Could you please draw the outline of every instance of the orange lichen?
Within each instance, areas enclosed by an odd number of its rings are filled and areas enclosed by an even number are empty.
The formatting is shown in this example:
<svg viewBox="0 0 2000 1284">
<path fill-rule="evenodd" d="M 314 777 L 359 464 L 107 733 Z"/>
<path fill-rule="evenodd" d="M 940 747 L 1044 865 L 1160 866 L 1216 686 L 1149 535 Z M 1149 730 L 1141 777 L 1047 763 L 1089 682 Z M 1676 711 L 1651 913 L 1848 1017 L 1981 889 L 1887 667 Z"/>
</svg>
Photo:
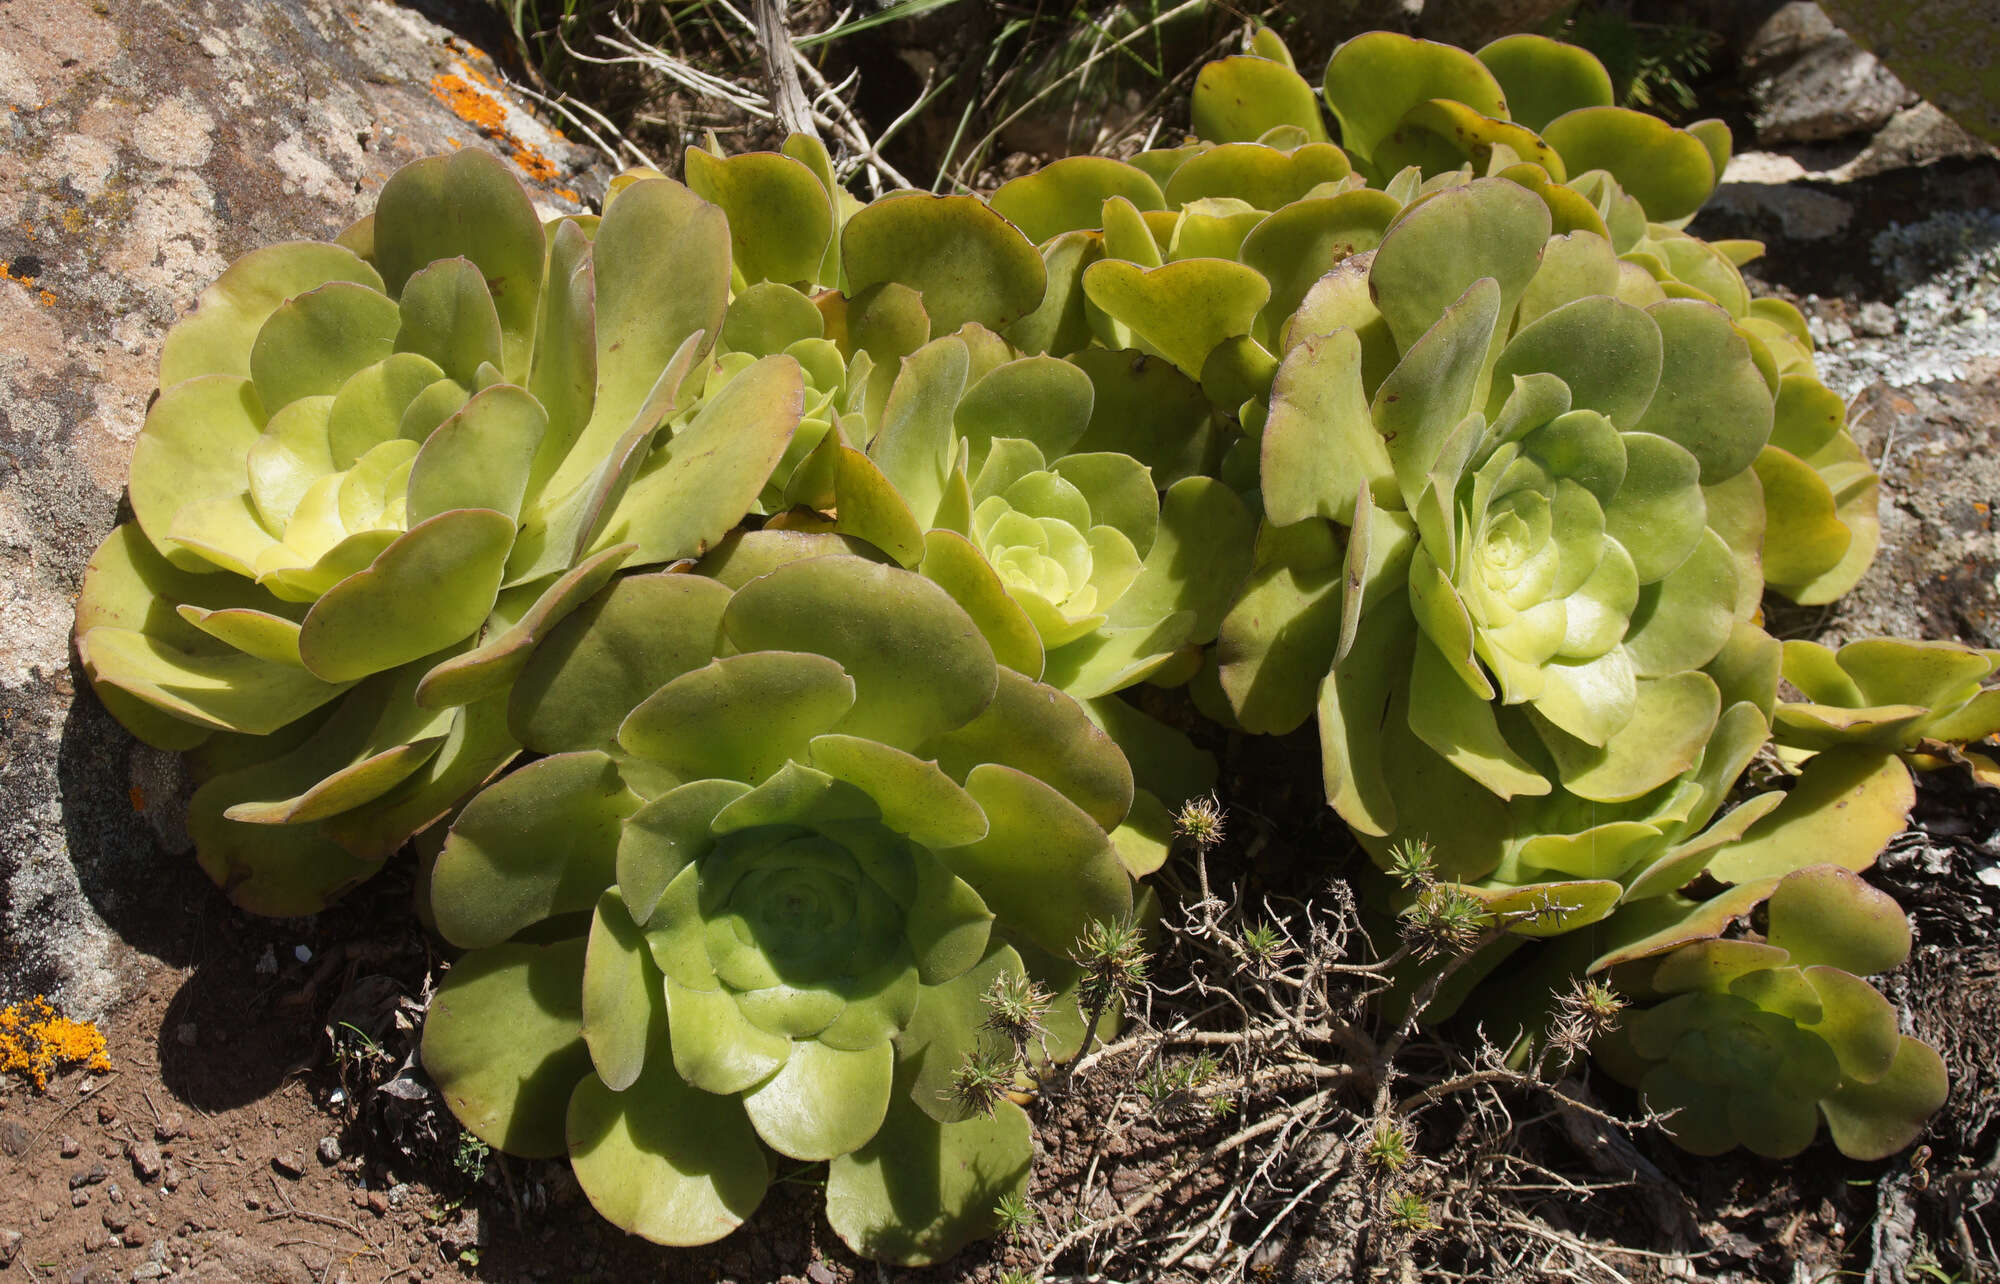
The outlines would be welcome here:
<svg viewBox="0 0 2000 1284">
<path fill-rule="evenodd" d="M 44 996 L 37 996 L 32 1000 L 0 1009 L 0 1073 L 13 1072 L 32 1080 L 38 1090 L 46 1088 L 49 1077 L 67 1065 L 79 1065 L 91 1071 L 108 1071 L 111 1067 L 104 1036 L 91 1024 L 72 1021 L 57 1015 Z"/>
<path fill-rule="evenodd" d="M 441 74 L 433 78 L 430 87 L 432 93 L 456 115 L 482 132 L 490 135 L 505 134 L 506 109 L 501 103 L 462 77 L 450 74 Z"/>
<path fill-rule="evenodd" d="M 430 86 L 432 94 L 462 120 L 478 129 L 482 134 L 510 150 L 512 160 L 529 177 L 543 184 L 553 184 L 561 175 L 561 169 L 533 143 L 521 139 L 506 128 L 507 106 L 479 85 L 491 86 L 492 81 L 463 62 L 455 67 L 465 75 L 446 73 L 434 77 Z M 555 192 L 575 202 L 576 195 L 557 188 Z M 461 146 L 457 140 L 450 140 L 452 147 Z"/>
<path fill-rule="evenodd" d="M 31 275 L 19 275 L 14 272 L 11 264 L 0 264 L 0 279 L 17 284 L 35 293 L 42 306 L 51 307 L 57 302 L 54 293 L 46 289 L 36 289 L 38 278 Z"/>
</svg>

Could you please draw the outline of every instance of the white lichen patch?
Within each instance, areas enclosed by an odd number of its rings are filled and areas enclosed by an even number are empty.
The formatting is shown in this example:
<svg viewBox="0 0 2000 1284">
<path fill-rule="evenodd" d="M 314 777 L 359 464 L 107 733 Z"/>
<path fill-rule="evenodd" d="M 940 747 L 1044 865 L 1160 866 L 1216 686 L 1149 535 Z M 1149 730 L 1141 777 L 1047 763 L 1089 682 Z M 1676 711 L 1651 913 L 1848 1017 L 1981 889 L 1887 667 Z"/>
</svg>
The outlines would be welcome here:
<svg viewBox="0 0 2000 1284">
<path fill-rule="evenodd" d="M 0 47 L 0 103 L 23 109 L 33 109 L 41 104 L 41 90 L 34 77 L 14 54 Z"/>
<path fill-rule="evenodd" d="M 64 135 L 54 149 L 55 171 L 88 200 L 102 195 L 117 166 L 116 150 L 101 138 L 79 133 Z"/>
<path fill-rule="evenodd" d="M 192 168 L 206 163 L 212 151 L 215 122 L 209 113 L 184 94 L 167 100 L 140 115 L 133 127 L 133 143 L 142 155 L 158 164 L 179 168 Z"/>
<path fill-rule="evenodd" d="M 35 534 L 10 489 L 0 491 L 0 548 L 7 550 L 0 558 L 0 684 L 20 684 L 67 668 L 70 604 L 61 596 L 38 586 L 35 570 Z"/>
<path fill-rule="evenodd" d="M 124 242 L 106 265 L 130 283 L 152 294 L 171 314 L 187 306 L 193 299 L 180 297 L 189 291 L 191 283 L 215 279 L 228 264 L 215 248 L 218 239 L 213 210 L 213 195 L 207 184 L 193 174 L 179 174 L 138 194 L 123 232 Z"/>
</svg>

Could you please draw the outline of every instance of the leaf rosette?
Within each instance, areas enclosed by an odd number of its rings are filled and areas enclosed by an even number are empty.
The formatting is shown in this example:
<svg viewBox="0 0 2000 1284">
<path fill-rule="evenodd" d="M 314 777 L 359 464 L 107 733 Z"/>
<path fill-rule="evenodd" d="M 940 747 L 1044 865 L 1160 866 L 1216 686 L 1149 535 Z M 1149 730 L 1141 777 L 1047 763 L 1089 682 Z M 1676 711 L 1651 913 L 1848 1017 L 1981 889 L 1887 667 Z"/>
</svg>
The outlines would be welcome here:
<svg viewBox="0 0 2000 1284">
<path fill-rule="evenodd" d="M 1948 1093 L 1945 1066 L 1934 1049 L 1899 1032 L 1896 1008 L 1861 977 L 1893 968 L 1908 955 L 1911 939 L 1907 921 L 1895 902 L 1845 869 L 1821 864 L 1790 874 L 1770 894 L 1766 941 L 1710 940 L 1614 972 L 1621 989 L 1662 1002 L 1629 1013 L 1600 1057 L 1612 1074 L 1639 1089 L 1649 1110 L 1670 1115 L 1665 1126 L 1680 1146 L 1702 1156 L 1725 1153 L 1739 1145 L 1768 1158 L 1788 1158 L 1809 1146 L 1823 1120 L 1840 1151 L 1863 1161 L 1888 1157 L 1912 1143 Z"/>
<path fill-rule="evenodd" d="M 1000 665 L 970 617 L 937 585 L 902 569 L 843 554 L 813 556 L 827 537 L 772 534 L 724 558 L 717 573 L 624 578 L 549 636 L 514 691 L 511 720 L 524 744 L 548 755 L 498 782 L 467 804 L 435 862 L 430 893 L 439 930 L 470 951 L 441 989 L 425 1029 L 424 1062 L 467 1127 L 496 1147 L 527 1155 L 567 1153 L 586 1194 L 617 1225 L 667 1244 L 706 1243 L 749 1216 L 771 1178 L 767 1153 L 828 1164 L 828 1213 L 856 1251 L 899 1262 L 935 1261 L 993 1227 L 992 1205 L 1024 1182 L 1031 1155 L 1027 1118 L 1007 1100 L 980 1114 L 952 1091 L 966 1056 L 991 1049 L 981 998 L 1001 975 L 1031 976 L 1060 997 L 1047 1047 L 1060 1056 L 1083 1036 L 1069 951 L 1090 923 L 1131 918 L 1135 888 L 1109 836 L 1132 801 L 1131 769 L 1073 701 Z"/>
<path fill-rule="evenodd" d="M 727 303 L 727 224 L 721 211 L 666 178 L 623 179 L 603 214 L 542 221 L 503 161 L 473 150 L 409 164 L 385 185 L 377 211 L 334 243 L 298 242 L 255 251 L 230 268 L 164 343 L 159 394 L 136 443 L 130 489 L 136 523 L 116 529 L 92 561 L 77 610 L 76 641 L 86 672 L 112 712 L 142 739 L 165 748 L 203 747 L 191 824 L 203 866 L 244 907 L 271 914 L 311 913 L 444 813 L 519 751 L 506 729 L 503 696 L 533 644 L 620 568 L 696 555 L 737 524 L 788 445 L 801 400 L 797 363 L 773 358 L 699 400 L 701 364 Z"/>
</svg>

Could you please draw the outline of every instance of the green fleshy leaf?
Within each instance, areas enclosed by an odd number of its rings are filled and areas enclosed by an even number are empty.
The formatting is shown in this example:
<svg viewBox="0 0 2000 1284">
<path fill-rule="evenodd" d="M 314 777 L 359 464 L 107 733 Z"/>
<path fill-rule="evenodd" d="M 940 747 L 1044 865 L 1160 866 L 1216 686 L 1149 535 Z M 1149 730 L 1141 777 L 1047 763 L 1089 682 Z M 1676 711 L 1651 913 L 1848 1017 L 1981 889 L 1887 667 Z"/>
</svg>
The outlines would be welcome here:
<svg viewBox="0 0 2000 1284">
<path fill-rule="evenodd" d="M 1665 437 L 1687 448 L 1699 462 L 1703 484 L 1716 484 L 1753 464 L 1770 436 L 1774 410 L 1773 394 L 1749 358 L 1749 345 L 1720 308 L 1693 300 L 1667 300 L 1646 310 L 1660 326 L 1665 351 L 1659 391 L 1636 428 Z"/>
<path fill-rule="evenodd" d="M 1103 203 L 1111 197 L 1122 197 L 1140 210 L 1162 210 L 1166 205 L 1158 184 L 1141 170 L 1109 157 L 1069 156 L 1003 183 L 988 200 L 992 209 L 1013 224 L 1038 246 L 1069 231 L 1101 228 Z"/>
<path fill-rule="evenodd" d="M 1927 1121 L 1946 1101 L 1950 1085 L 1944 1062 L 1934 1049 L 1916 1039 L 1903 1037 L 1891 1068 L 1872 1084 L 1848 1080 L 1818 1103 L 1836 1145 L 1848 1157 L 1864 1161 L 1883 1160 L 1915 1142 Z"/>
<path fill-rule="evenodd" d="M 1091 921 L 1121 921 L 1132 913 L 1132 885 L 1104 831 L 1087 814 L 1047 784 L 1010 767 L 987 763 L 971 769 L 965 787 L 986 813 L 991 829 L 980 842 L 938 853 L 953 871 L 973 886 L 999 918 L 1051 952 L 1066 954 Z"/>
<path fill-rule="evenodd" d="M 834 231 L 834 215 L 829 194 L 811 168 L 785 155 L 759 151 L 722 159 L 694 146 L 686 151 L 686 178 L 693 192 L 721 207 L 728 217 L 734 264 L 748 283 L 810 281 L 816 276 Z"/>
<path fill-rule="evenodd" d="M 1347 179 L 1352 170 L 1346 153 L 1328 143 L 1310 143 L 1288 150 L 1248 142 L 1220 144 L 1191 156 L 1177 168 L 1162 187 L 1169 208 L 1180 209 L 1205 198 L 1238 199 L 1259 210 L 1276 210 L 1304 197 L 1322 185 Z M 1116 256 L 1116 249 L 1107 242 L 1107 250 Z"/>
<path fill-rule="evenodd" d="M 906 359 L 885 403 L 880 427 L 868 448 L 868 454 L 908 506 L 920 530 L 933 525 L 957 454 L 958 443 L 952 415 L 968 383 L 970 357 L 965 342 L 949 337 L 931 343 Z"/>
<path fill-rule="evenodd" d="M 683 779 L 724 778 L 757 785 L 794 757 L 803 757 L 809 742 L 838 723 L 854 704 L 856 686 L 836 662 L 819 655 L 787 651 L 761 650 L 719 659 L 668 682 L 637 706 L 619 727 L 618 742 L 626 751 L 659 763 Z"/>
<path fill-rule="evenodd" d="M 1501 798 L 1547 794 L 1551 783 L 1505 740 L 1491 703 L 1465 687 L 1428 638 L 1419 634 L 1410 679 L 1415 691 L 1422 693 L 1422 699 L 1411 701 L 1411 729 L 1450 763 Z"/>
<path fill-rule="evenodd" d="M 835 556 L 784 565 L 737 591 L 723 618 L 724 633 L 740 650 L 804 649 L 835 659 L 855 681 L 856 703 L 835 730 L 913 750 L 934 736 L 970 721 L 993 700 L 997 670 L 992 653 L 969 616 L 940 588 L 919 577 L 851 557 Z"/>
<path fill-rule="evenodd" d="M 1245 729 L 1262 734 L 1288 734 L 1313 714 L 1322 680 L 1333 665 L 1341 637 L 1344 595 L 1341 586 L 1345 560 L 1333 529 L 1327 522 L 1307 521 L 1278 531 L 1267 527 L 1259 536 L 1266 555 L 1248 580 L 1221 628 L 1215 651 L 1220 680 L 1234 714 Z"/>
<path fill-rule="evenodd" d="M 401 319 L 395 343 L 396 351 L 420 354 L 435 363 L 450 378 L 467 387 L 475 387 L 480 367 L 501 362 L 503 338 L 500 319 L 480 269 L 465 258 L 442 259 L 411 275 L 398 300 Z"/>
<path fill-rule="evenodd" d="M 1577 108 L 1613 105 L 1613 85 L 1604 67 L 1588 50 L 1534 34 L 1517 34 L 1500 38 L 1479 49 L 1476 56 L 1491 71 L 1504 92 L 1509 116 L 1531 130 L 1543 130 L 1554 118 Z"/>
<path fill-rule="evenodd" d="M 943 588 L 974 620 L 995 654 L 997 662 L 1030 678 L 1039 678 L 1044 668 L 1043 645 L 1032 621 L 1010 595 L 989 562 L 967 539 L 953 532 L 934 529 L 924 533 L 924 553 L 921 570 L 925 577 Z"/>
<path fill-rule="evenodd" d="M 534 648 L 559 624 L 603 588 L 634 550 L 631 545 L 621 545 L 591 557 L 538 591 L 532 588 L 512 591 L 532 595 L 531 605 L 504 629 L 496 631 L 490 626 L 481 644 L 437 664 L 426 675 L 415 691 L 418 703 L 428 708 L 448 707 L 502 695 L 525 667 Z"/>
<path fill-rule="evenodd" d="M 977 717 L 926 742 L 915 752 L 936 758 L 951 776 L 963 783 L 978 764 L 996 763 L 1012 767 L 1053 787 L 1105 829 L 1117 825 L 1133 803 L 1132 770 L 1123 755 L 1073 698 L 1009 669 L 1001 669 L 993 700 Z"/>
<path fill-rule="evenodd" d="M 1491 277 L 1481 277 L 1455 301 L 1428 316 L 1412 347 L 1379 387 L 1371 405 L 1372 417 L 1384 442 L 1406 508 L 1414 508 L 1451 435 L 1474 407 L 1489 345 L 1497 321 L 1500 291 Z"/>
<path fill-rule="evenodd" d="M 505 514 L 484 508 L 449 511 L 414 527 L 381 552 L 368 569 L 348 577 L 322 595 L 302 624 L 301 655 L 309 670 L 329 681 L 348 681 L 419 658 L 474 634 L 493 606 L 515 525 Z"/>
<path fill-rule="evenodd" d="M 409 476 L 407 499 L 408 524 L 414 528 L 435 516 L 458 509 L 493 509 L 512 519 L 518 517 L 529 479 L 529 466 L 547 425 L 546 415 L 531 395 L 521 388 L 502 384 L 479 392 L 433 433 L 418 454 Z"/>
<path fill-rule="evenodd" d="M 1595 169 L 1607 170 L 1620 186 L 1643 205 L 1649 219 L 1668 222 L 1692 215 L 1705 202 L 1720 178 L 1704 141 L 1655 117 L 1616 106 L 1587 106 L 1562 114 L 1540 131 L 1547 142 L 1558 150 L 1572 175 Z"/>
<path fill-rule="evenodd" d="M 663 1048 L 667 1032 L 663 979 L 652 964 L 643 932 L 615 887 L 606 889 L 596 905 L 587 943 L 582 981 L 581 1032 L 600 1080 L 613 1092 L 621 1092 L 637 1081 L 650 1050 Z"/>
<path fill-rule="evenodd" d="M 390 356 L 399 327 L 396 305 L 390 298 L 364 285 L 336 281 L 282 303 L 261 328 L 249 356 L 250 375 L 261 404 L 271 412 L 299 398 L 334 394 L 351 375 Z"/>
<path fill-rule="evenodd" d="M 229 501 L 245 492 L 244 459 L 262 433 L 266 416 L 249 379 L 220 374 L 198 378 L 166 389 L 151 408 L 133 451 L 131 493 L 134 514 L 147 535 L 176 565 L 186 569 L 206 569 L 209 563 L 177 549 L 168 533 L 182 511 L 204 503 Z"/>
<path fill-rule="evenodd" d="M 771 1180 L 769 1166 L 738 1100 L 693 1089 L 661 1057 L 626 1091 L 614 1092 L 595 1076 L 586 1076 L 577 1086 L 567 1108 L 566 1129 L 572 1172 L 597 1211 L 616 1226 L 656 1243 L 680 1247 L 705 1244 L 725 1237 L 751 1215 Z"/>
<path fill-rule="evenodd" d="M 553 1157 L 565 1150 L 564 1109 L 572 1091 L 591 1071 L 590 1055 L 580 1033 L 585 941 L 578 939 L 547 945 L 508 944 L 469 953 L 448 972 L 428 1010 L 422 1038 L 423 1066 L 465 1128 L 497 1149 L 528 1157 Z"/>
<path fill-rule="evenodd" d="M 591 418 L 594 406 L 597 374 L 595 275 L 590 241 L 573 219 L 557 224 L 549 249 L 547 283 L 538 320 L 535 347 L 527 386 L 548 415 L 549 423 L 530 472 L 530 492 L 539 496 Z"/>
<path fill-rule="evenodd" d="M 1249 333 L 1258 313 L 1271 295 L 1269 282 L 1254 269 L 1222 259 L 1186 259 L 1150 269 L 1110 258 L 1089 267 L 1082 276 L 1087 299 L 1188 375 L 1197 379 L 1210 352 L 1226 338 Z"/>
<path fill-rule="evenodd" d="M 813 766 L 864 791 L 880 808 L 884 825 L 924 846 L 942 849 L 978 841 L 987 833 L 987 819 L 964 790 L 934 763 L 887 745 L 847 735 L 831 734 L 813 738 L 808 752 Z"/>
<path fill-rule="evenodd" d="M 759 1029 L 744 1017 L 733 994 L 722 988 L 699 990 L 683 985 L 670 961 L 662 956 L 662 937 L 687 942 L 688 925 L 677 923 L 662 930 L 658 913 L 647 928 L 656 959 L 665 973 L 674 1070 L 690 1084 L 707 1092 L 735 1095 L 765 1081 L 780 1070 L 797 1046 L 788 1038 Z M 675 882 L 695 884 L 698 870 L 691 865 Z M 662 902 L 662 909 L 679 904 L 671 888 Z M 700 927 L 694 927 L 692 948 L 700 953 Z M 710 971 L 710 986 L 717 985 Z"/>
<path fill-rule="evenodd" d="M 1329 270 L 1352 256 L 1375 249 L 1400 207 L 1382 192 L 1363 189 L 1326 197 L 1306 197 L 1271 213 L 1244 238 L 1240 254 L 1242 261 L 1266 276 L 1272 286 L 1272 294 L 1260 317 L 1260 336 L 1269 345 L 1279 339 L 1282 326 L 1297 310 L 1313 285 Z"/>
<path fill-rule="evenodd" d="M 1214 142 L 1253 142 L 1279 124 L 1301 128 L 1308 140 L 1324 143 L 1328 138 L 1312 88 L 1289 65 L 1252 55 L 1236 55 L 1205 63 L 1196 80 L 1192 96 L 1193 130 L 1197 137 Z"/>
<path fill-rule="evenodd" d="M 1500 84 L 1476 58 L 1461 49 L 1380 30 L 1350 39 L 1337 48 L 1326 69 L 1324 87 L 1326 100 L 1340 125 L 1342 145 L 1361 157 L 1369 158 L 1411 107 L 1437 97 L 1464 103 L 1485 115 L 1504 118 L 1507 112 Z"/>
<path fill-rule="evenodd" d="M 705 856 L 715 845 L 711 827 L 718 813 L 749 791 L 748 786 L 736 780 L 703 779 L 680 785 L 649 801 L 627 817 L 619 835 L 616 862 L 618 888 L 633 920 L 644 922 L 651 918 L 669 884 L 684 870 Z"/>
<path fill-rule="evenodd" d="M 1558 765 L 1564 787 L 1578 796 L 1602 802 L 1626 802 L 1659 787 L 1696 763 L 1719 718 L 1719 693 L 1713 681 L 1700 672 L 1684 672 L 1665 677 L 1639 679 L 1631 716 L 1611 731 L 1600 749 L 1546 727 L 1541 737 Z M 1538 712 L 1548 707 L 1544 701 L 1534 706 Z"/>
<path fill-rule="evenodd" d="M 882 1125 L 868 1145 L 833 1160 L 827 1177 L 827 1215 L 834 1229 L 851 1249 L 881 1261 L 916 1267 L 945 1260 L 974 1240 L 993 1233 L 999 1220 L 993 1208 L 1004 1197 L 1023 1193 L 1033 1156 L 1032 1129 L 1026 1114 L 1009 1100 L 1000 1102 L 992 1116 L 939 1125 L 903 1095 L 894 1096 Z"/>
<path fill-rule="evenodd" d="M 742 1094 L 743 1107 L 760 1138 L 779 1153 L 805 1161 L 832 1159 L 858 1149 L 876 1135 L 887 1112 L 894 1069 L 894 1046 L 886 1041 L 862 1051 L 839 1051 L 812 1039 L 795 1043 L 791 1056 L 774 1076 Z"/>
<path fill-rule="evenodd" d="M 1343 328 L 1323 337 L 1301 339 L 1286 355 L 1272 388 L 1270 415 L 1263 431 L 1260 466 L 1263 501 L 1270 522 L 1286 526 L 1316 515 L 1351 525 L 1358 491 L 1366 485 L 1378 502 L 1399 501 L 1389 452 L 1370 414 L 1362 373 L 1362 344 L 1353 330 Z"/>
<path fill-rule="evenodd" d="M 803 408 L 803 384 L 797 363 L 783 356 L 761 359 L 705 403 L 691 422 L 648 459 L 644 471 L 617 502 L 617 508 L 596 539 L 593 551 L 628 541 L 639 545 L 634 561 L 652 563 L 702 555 L 742 519 L 768 481 L 791 440 Z"/>
<path fill-rule="evenodd" d="M 899 282 L 919 292 L 930 320 L 932 338 L 952 333 L 970 321 L 997 330 L 1037 307 L 1046 287 L 1046 271 L 1040 255 L 1020 232 L 976 197 L 906 193 L 873 202 L 849 219 L 841 234 L 841 252 L 853 294 L 884 282 Z"/>
<path fill-rule="evenodd" d="M 1869 867 L 1890 838 L 1900 831 L 1914 802 L 1914 788 L 1908 769 L 1889 752 L 1862 747 L 1829 749 L 1813 757 L 1796 786 L 1777 809 L 1747 832 L 1743 839 L 1719 851 L 1708 872 L 1724 882 L 1741 883 L 1782 876 L 1810 865 L 1829 863 L 1857 871 Z"/>
<path fill-rule="evenodd" d="M 1218 447 L 1213 410 L 1197 382 L 1168 362 L 1132 351 L 1087 348 L 1069 358 L 1092 380 L 1094 397 L 1089 428 L 1071 448 L 1073 453 L 1112 453 L 1128 455 L 1150 469 L 1155 486 L 1165 488 L 1186 477 L 1207 473 Z"/>
<path fill-rule="evenodd" d="M 1642 418 L 1661 384 L 1662 344 L 1659 326 L 1642 310 L 1602 295 L 1582 298 L 1553 309 L 1520 330 L 1506 345 L 1495 368 L 1486 413 L 1497 416 L 1505 393 L 1511 391 L 1513 376 L 1547 371 L 1562 378 L 1570 393 L 1572 408 L 1599 411 L 1620 428 L 1630 428 Z"/>
<path fill-rule="evenodd" d="M 235 261 L 198 299 L 195 311 L 171 329 L 161 350 L 159 383 L 167 391 L 187 379 L 216 374 L 249 377 L 251 348 L 268 317 L 285 301 L 336 281 L 353 282 L 380 293 L 384 284 L 374 269 L 345 246 L 311 241 L 293 241 L 257 249 Z"/>
<path fill-rule="evenodd" d="M 1510 317 L 1537 270 L 1551 228 L 1548 207 L 1530 191 L 1502 179 L 1482 179 L 1460 188 L 1444 191 L 1408 209 L 1384 237 L 1369 272 L 1370 289 L 1401 349 L 1408 351 L 1442 314 L 1483 277 L 1497 282 L 1498 316 Z"/>
<path fill-rule="evenodd" d="M 458 818 L 432 872 L 432 904 L 440 932 L 456 944 L 471 948 L 496 944 L 547 918 L 591 909 L 615 881 L 621 822 L 639 807 L 639 799 L 624 787 L 613 760 L 600 752 L 561 754 L 534 762 L 479 794 Z"/>
<path fill-rule="evenodd" d="M 400 169 L 384 187 L 373 218 L 374 260 L 390 296 L 400 297 L 411 278 L 429 263 L 462 256 L 476 265 L 491 294 L 504 338 L 502 367 L 510 378 L 526 377 L 542 285 L 546 246 L 542 226 L 525 191 L 504 162 L 485 150 L 469 148 L 450 154 L 417 161 Z"/>
<path fill-rule="evenodd" d="M 518 740 L 542 754 L 593 748 L 615 750 L 618 727 L 630 711 L 666 682 L 708 663 L 715 656 L 722 615 L 731 597 L 727 588 L 705 577 L 663 574 L 623 577 L 563 621 L 535 650 L 513 689 L 508 717 Z"/>
<path fill-rule="evenodd" d="M 1827 966 L 1863 977 L 1889 971 L 1907 959 L 1913 941 L 1909 920 L 1895 900 L 1840 865 L 1810 865 L 1787 876 L 1770 898 L 1767 938 L 1773 946 L 1787 950 L 1794 964 L 1803 967 Z"/>
<path fill-rule="evenodd" d="M 987 947 L 975 965 L 939 985 L 926 985 L 914 1018 L 898 1042 L 899 1077 L 909 1080 L 908 1098 L 937 1123 L 958 1123 L 981 1114 L 952 1091 L 958 1071 L 975 1054 L 1004 1055 L 1013 1051 L 1007 1038 L 984 1025 L 989 1014 L 984 1000 L 1002 976 L 1023 977 L 1022 958 L 1012 947 L 996 942 Z"/>
</svg>

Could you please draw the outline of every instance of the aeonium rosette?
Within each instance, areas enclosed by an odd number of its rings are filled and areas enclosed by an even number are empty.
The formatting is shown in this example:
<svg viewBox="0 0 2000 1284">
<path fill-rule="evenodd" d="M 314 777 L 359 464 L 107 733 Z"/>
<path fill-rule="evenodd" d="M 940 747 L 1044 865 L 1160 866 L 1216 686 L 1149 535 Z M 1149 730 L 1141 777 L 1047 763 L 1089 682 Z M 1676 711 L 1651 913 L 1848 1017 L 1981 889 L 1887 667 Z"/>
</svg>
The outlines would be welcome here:
<svg viewBox="0 0 2000 1284">
<path fill-rule="evenodd" d="M 548 637 L 515 687 L 511 721 L 525 745 L 548 754 L 476 796 L 455 823 L 432 872 L 432 899 L 439 930 L 470 950 L 440 990 L 425 1028 L 424 1063 L 465 1125 L 496 1147 L 531 1156 L 566 1152 L 587 1195 L 617 1225 L 667 1244 L 707 1243 L 748 1217 L 771 1179 L 770 1154 L 827 1163 L 828 1217 L 855 1250 L 902 1263 L 937 1260 L 992 1228 L 995 1201 L 1024 1182 L 1032 1151 L 1027 1117 L 1004 1097 L 985 1114 L 952 1092 L 953 1075 L 992 1038 L 981 999 L 1001 976 L 1032 977 L 1059 998 L 1047 1049 L 1058 1056 L 1082 1035 L 1068 954 L 1090 923 L 1131 917 L 1135 888 L 1108 835 L 1132 800 L 1126 760 L 1070 699 L 999 665 L 971 619 L 943 589 L 913 573 L 844 554 L 810 556 L 839 537 L 790 534 L 735 547 L 716 573 L 639 576 L 619 581 Z"/>
<path fill-rule="evenodd" d="M 136 523 L 115 529 L 92 561 L 78 606 L 75 638 L 84 669 L 111 711 L 139 737 L 162 748 L 200 748 L 190 826 L 204 868 L 245 908 L 273 914 L 310 913 L 371 872 L 411 834 L 434 822 L 519 751 L 505 726 L 504 693 L 534 642 L 620 568 L 696 555 L 740 521 L 785 450 L 800 415 L 800 371 L 790 357 L 770 357 L 703 401 L 699 375 L 727 303 L 729 230 L 721 211 L 664 177 L 621 180 L 601 215 L 542 220 L 504 161 L 470 150 L 407 165 L 385 185 L 376 212 L 333 243 L 299 242 L 258 249 L 233 265 L 164 342 L 159 393 L 135 446 L 130 494 Z"/>
</svg>

